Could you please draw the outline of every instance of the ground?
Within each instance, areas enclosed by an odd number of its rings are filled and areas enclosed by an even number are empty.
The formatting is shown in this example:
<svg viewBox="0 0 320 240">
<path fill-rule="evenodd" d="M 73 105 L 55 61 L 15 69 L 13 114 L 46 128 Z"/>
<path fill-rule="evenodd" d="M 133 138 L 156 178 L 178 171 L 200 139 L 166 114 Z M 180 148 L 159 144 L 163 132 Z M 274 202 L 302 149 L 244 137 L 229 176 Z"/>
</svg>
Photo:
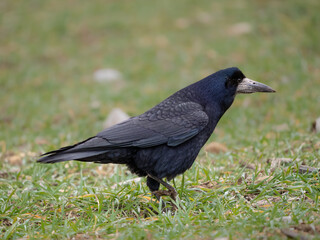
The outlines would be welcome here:
<svg viewBox="0 0 320 240">
<path fill-rule="evenodd" d="M 285 239 L 289 237 L 320 238 L 319 176 L 320 134 L 311 131 L 312 124 L 319 115 L 320 61 L 319 0 L 293 1 L 203 1 L 145 1 L 39 1 L 5 0 L 0 3 L 0 150 L 0 239 L 25 239 L 29 238 L 116 239 Z M 217 141 L 219 153 L 202 151 L 192 168 L 173 182 L 179 192 L 178 210 L 162 212 L 162 204 L 152 200 L 144 179 L 117 184 L 136 177 L 121 166 L 101 165 L 72 162 L 49 165 L 35 163 L 38 154 L 77 142 L 99 132 L 108 113 L 117 106 L 132 116 L 140 114 L 179 89 L 216 71 L 231 66 L 237 66 L 250 78 L 265 83 L 277 90 L 277 94 L 238 95 L 233 105 L 220 122 L 209 143 Z M 122 81 L 103 83 L 94 81 L 94 71 L 105 68 L 114 69 L 122 73 Z M 310 166 L 316 171 L 303 171 L 302 165 Z"/>
</svg>

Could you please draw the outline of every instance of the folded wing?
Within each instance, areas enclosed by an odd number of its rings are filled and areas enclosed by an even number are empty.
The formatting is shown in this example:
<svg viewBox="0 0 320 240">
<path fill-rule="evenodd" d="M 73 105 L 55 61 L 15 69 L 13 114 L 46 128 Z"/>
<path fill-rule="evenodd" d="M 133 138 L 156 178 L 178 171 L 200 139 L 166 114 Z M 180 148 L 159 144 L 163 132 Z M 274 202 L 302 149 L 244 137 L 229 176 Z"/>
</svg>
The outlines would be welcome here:
<svg viewBox="0 0 320 240">
<path fill-rule="evenodd" d="M 203 110 L 201 105 L 193 102 L 185 102 L 168 109 L 160 107 L 154 108 L 143 114 L 111 127 L 97 134 L 97 136 L 106 140 L 112 147 L 137 147 L 142 148 L 156 146 L 162 144 L 166 144 L 169 146 L 176 146 L 190 139 L 196 135 L 207 125 L 209 120 L 207 115 Z"/>
<path fill-rule="evenodd" d="M 146 148 L 166 144 L 173 147 L 179 145 L 195 136 L 207 125 L 209 120 L 207 115 L 202 109 L 201 105 L 191 102 L 186 103 L 181 103 L 177 105 L 169 107 L 159 105 L 143 114 L 106 129 L 99 133 L 95 136 L 71 146 L 64 147 L 60 149 L 46 153 L 38 161 L 47 163 L 71 160 L 90 161 L 96 161 L 95 157 L 108 152 L 113 149 L 136 147 L 134 148 Z"/>
</svg>

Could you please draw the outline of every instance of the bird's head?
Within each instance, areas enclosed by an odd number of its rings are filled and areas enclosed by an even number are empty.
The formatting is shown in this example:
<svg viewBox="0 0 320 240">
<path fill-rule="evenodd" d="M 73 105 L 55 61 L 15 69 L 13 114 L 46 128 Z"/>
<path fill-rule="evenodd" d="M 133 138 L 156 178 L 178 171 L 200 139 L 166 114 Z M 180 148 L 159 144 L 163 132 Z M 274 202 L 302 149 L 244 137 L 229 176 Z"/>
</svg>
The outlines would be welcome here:
<svg viewBox="0 0 320 240">
<path fill-rule="evenodd" d="M 246 94 L 258 92 L 276 92 L 272 88 L 266 85 L 248 78 L 236 67 L 232 67 L 224 69 L 212 74 L 201 80 L 189 86 L 182 90 L 183 91 L 192 92 L 196 91 L 198 99 L 200 103 L 206 105 L 206 104 L 219 106 L 225 111 L 230 107 L 233 102 L 236 95 L 241 93 Z"/>
<path fill-rule="evenodd" d="M 229 68 L 222 70 L 225 74 L 225 79 L 224 77 L 225 84 L 225 88 L 229 91 L 233 92 L 236 94 L 242 93 L 243 94 L 248 94 L 258 92 L 276 92 L 272 88 L 266 85 L 256 81 L 254 81 L 246 77 L 238 68 L 234 67 L 230 68 Z"/>
<path fill-rule="evenodd" d="M 211 75 L 194 84 L 199 87 L 197 87 L 200 99 L 203 104 L 209 103 L 211 104 L 219 104 L 225 112 L 230 106 L 233 102 L 236 95 L 241 93 L 246 94 L 258 92 L 275 92 L 272 88 L 266 85 L 248 78 L 236 67 L 233 67 L 221 70 Z M 189 88 L 195 88 L 191 85 Z"/>
</svg>

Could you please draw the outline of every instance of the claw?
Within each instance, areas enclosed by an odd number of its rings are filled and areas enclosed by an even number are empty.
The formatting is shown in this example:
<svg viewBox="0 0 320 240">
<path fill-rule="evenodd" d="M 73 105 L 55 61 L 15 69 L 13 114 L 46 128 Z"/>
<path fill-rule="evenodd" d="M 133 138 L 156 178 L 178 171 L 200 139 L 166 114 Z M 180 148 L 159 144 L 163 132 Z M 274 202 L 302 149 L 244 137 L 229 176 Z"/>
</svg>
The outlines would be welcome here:
<svg viewBox="0 0 320 240">
<path fill-rule="evenodd" d="M 158 198 L 162 196 L 170 196 L 175 202 L 176 198 L 177 194 L 178 196 L 176 189 L 172 186 L 166 182 L 161 179 L 158 178 L 149 174 L 148 175 L 149 177 L 155 180 L 167 188 L 169 190 L 161 190 L 153 191 L 153 193 L 159 201 L 159 199 Z"/>
<path fill-rule="evenodd" d="M 156 197 L 159 202 L 161 197 L 162 196 L 170 196 L 173 201 L 175 202 L 178 194 L 175 188 L 161 179 L 160 179 L 149 174 L 148 175 L 149 177 L 155 180 L 167 188 L 169 190 L 157 190 L 152 192 L 152 194 Z M 177 208 L 178 207 L 174 204 L 176 203 L 172 203 L 172 211 L 175 211 Z"/>
</svg>

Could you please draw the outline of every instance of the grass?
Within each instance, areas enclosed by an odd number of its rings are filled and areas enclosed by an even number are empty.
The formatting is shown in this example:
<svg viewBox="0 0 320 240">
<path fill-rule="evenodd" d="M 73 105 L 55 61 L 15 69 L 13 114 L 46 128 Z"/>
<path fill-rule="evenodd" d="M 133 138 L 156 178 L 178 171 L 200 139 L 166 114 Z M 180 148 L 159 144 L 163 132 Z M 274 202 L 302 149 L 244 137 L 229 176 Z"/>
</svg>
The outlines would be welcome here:
<svg viewBox="0 0 320 240">
<path fill-rule="evenodd" d="M 320 136 L 310 131 L 311 124 L 319 115 L 320 33 L 317 29 L 320 23 L 319 0 L 281 2 L 277 1 L 165 1 L 152 2 L 148 1 L 19 1 L 0 2 L 0 103 L 0 238 L 5 239 L 38 238 L 109 239 L 213 239 L 286 239 L 285 229 L 310 238 L 319 239 L 320 226 L 319 197 L 319 173 L 298 173 L 301 163 L 319 169 Z M 37 154 L 79 141 L 100 131 L 105 118 L 112 107 L 120 107 L 131 115 L 140 114 L 177 90 L 217 70 L 237 65 L 248 77 L 265 83 L 277 90 L 277 94 L 258 94 L 238 97 L 231 108 L 222 119 L 210 140 L 225 144 L 229 149 L 226 153 L 213 154 L 202 151 L 191 169 L 174 180 L 179 194 L 177 211 L 162 213 L 160 204 L 152 200 L 144 180 L 119 186 L 115 184 L 136 177 L 121 166 L 102 166 L 73 162 L 51 165 L 35 164 Z M 95 83 L 92 72 L 102 68 L 118 69 L 123 75 L 124 85 Z M 290 157 L 293 161 L 272 169 L 269 158 Z M 249 32 L 241 33 L 235 24 L 249 23 Z M 255 167 L 249 169 L 246 164 Z"/>
</svg>

